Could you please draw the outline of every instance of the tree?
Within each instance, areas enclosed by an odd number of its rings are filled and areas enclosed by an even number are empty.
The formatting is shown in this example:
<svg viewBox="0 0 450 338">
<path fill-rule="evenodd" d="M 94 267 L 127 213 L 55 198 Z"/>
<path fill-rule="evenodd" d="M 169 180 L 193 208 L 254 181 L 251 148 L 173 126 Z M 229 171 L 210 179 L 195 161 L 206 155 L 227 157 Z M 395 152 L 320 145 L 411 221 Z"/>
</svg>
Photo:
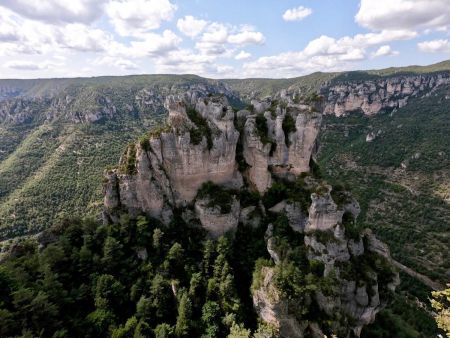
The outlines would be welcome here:
<svg viewBox="0 0 450 338">
<path fill-rule="evenodd" d="M 161 241 L 164 235 L 164 232 L 161 231 L 161 229 L 157 228 L 153 230 L 153 246 L 157 252 L 160 252 L 161 248 Z"/>
<path fill-rule="evenodd" d="M 155 338 L 170 338 L 174 337 L 174 331 L 173 327 L 168 324 L 164 323 L 156 326 L 156 327 L 154 330 Z"/>
<path fill-rule="evenodd" d="M 111 333 L 111 338 L 133 338 L 138 322 L 136 317 L 132 316 L 134 317 L 129 318 L 125 324 L 124 326 L 121 326 L 113 330 L 112 335 Z"/>
<path fill-rule="evenodd" d="M 184 292 L 181 298 L 180 303 L 178 307 L 178 315 L 175 330 L 176 335 L 179 337 L 187 336 L 191 325 L 192 305 L 191 301 L 187 293 L 188 292 Z"/>
<path fill-rule="evenodd" d="M 108 310 L 116 304 L 116 307 L 120 306 L 123 295 L 123 291 L 124 289 L 121 283 L 115 279 L 112 275 L 104 274 L 99 276 L 95 284 L 94 291 L 95 299 L 94 297 L 96 308 Z"/>
<path fill-rule="evenodd" d="M 182 247 L 179 243 L 174 243 L 167 254 L 164 263 L 164 268 L 172 275 L 179 273 L 183 266 L 183 261 L 184 251 Z"/>
<path fill-rule="evenodd" d="M 450 335 L 450 284 L 446 284 L 448 288 L 441 291 L 436 291 L 432 292 L 432 297 L 431 304 L 433 308 L 437 311 L 437 315 L 435 319 L 437 323 L 438 327 L 446 332 L 449 337 Z"/>
<path fill-rule="evenodd" d="M 160 274 L 156 274 L 152 281 L 150 290 L 151 292 L 151 296 L 152 306 L 155 312 L 156 317 L 161 319 L 166 317 L 173 311 L 173 306 L 171 290 L 169 282 Z"/>
<path fill-rule="evenodd" d="M 102 263 L 106 271 L 113 271 L 121 260 L 122 254 L 122 244 L 113 237 L 112 236 L 108 236 L 105 241 L 103 251 Z"/>
<path fill-rule="evenodd" d="M 206 338 L 207 337 L 217 337 L 220 330 L 220 313 L 221 315 L 220 307 L 218 303 L 211 301 L 207 301 L 204 305 L 202 309 L 202 316 L 201 318 L 206 328 L 205 333 L 202 337 Z"/>
<path fill-rule="evenodd" d="M 241 324 L 239 324 L 233 323 L 232 327 L 231 327 L 229 335 L 228 334 L 227 338 L 250 338 L 251 331 L 247 329 Z"/>
</svg>

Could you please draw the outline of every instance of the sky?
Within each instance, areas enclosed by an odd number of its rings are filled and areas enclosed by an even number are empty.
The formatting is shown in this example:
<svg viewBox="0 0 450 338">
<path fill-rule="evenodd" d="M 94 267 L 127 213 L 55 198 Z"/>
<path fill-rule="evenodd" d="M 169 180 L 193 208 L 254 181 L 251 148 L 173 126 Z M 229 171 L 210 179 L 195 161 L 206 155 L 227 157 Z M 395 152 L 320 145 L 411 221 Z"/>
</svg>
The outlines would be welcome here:
<svg viewBox="0 0 450 338">
<path fill-rule="evenodd" d="M 269 77 L 273 78 L 294 77 L 318 71 L 335 71 L 382 68 L 393 66 L 424 65 L 450 59 L 450 0 L 189 0 L 0 0 L 0 78 L 39 78 L 162 73 L 191 74 L 214 78 Z"/>
</svg>

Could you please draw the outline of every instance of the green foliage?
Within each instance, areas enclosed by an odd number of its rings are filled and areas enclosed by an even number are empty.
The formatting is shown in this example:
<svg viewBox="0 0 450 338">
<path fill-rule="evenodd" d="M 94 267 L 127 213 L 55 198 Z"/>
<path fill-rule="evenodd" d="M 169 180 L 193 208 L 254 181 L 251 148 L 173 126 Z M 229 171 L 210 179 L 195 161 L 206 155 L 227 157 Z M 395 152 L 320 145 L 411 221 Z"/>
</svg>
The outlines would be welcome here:
<svg viewBox="0 0 450 338">
<path fill-rule="evenodd" d="M 197 198 L 204 199 L 208 199 L 209 201 L 207 206 L 211 208 L 218 206 L 222 214 L 226 214 L 231 212 L 231 209 L 234 198 L 233 197 L 236 193 L 235 191 L 226 189 L 213 183 L 209 181 L 202 185 L 197 194 Z"/>
<path fill-rule="evenodd" d="M 450 285 L 447 284 L 448 288 L 440 291 L 436 291 L 432 292 L 431 304 L 433 308 L 437 313 L 436 322 L 439 328 L 446 332 L 448 336 L 450 333 Z"/>
<path fill-rule="evenodd" d="M 282 180 L 275 181 L 263 197 L 263 202 L 266 208 L 270 208 L 283 200 L 287 200 L 290 202 L 295 202 L 299 204 L 303 212 L 307 215 L 311 200 L 310 198 L 311 192 L 305 185 L 302 177 L 298 177 L 295 182 L 291 182 Z"/>
<path fill-rule="evenodd" d="M 135 221 L 122 215 L 120 224 L 107 226 L 90 221 L 68 220 L 46 231 L 57 236 L 54 242 L 39 250 L 33 241 L 24 242 L 17 255 L 2 263 L 0 270 L 0 285 L 2 289 L 0 296 L 0 332 L 3 337 L 20 336 L 25 329 L 30 336 L 55 337 L 64 336 L 77 337 L 183 337 L 195 336 L 226 337 L 233 323 L 256 322 L 254 311 L 243 313 L 241 304 L 250 298 L 248 287 L 236 288 L 235 273 L 230 260 L 244 250 L 241 243 L 235 243 L 224 237 L 216 241 L 205 241 L 203 231 L 183 223 L 176 216 L 174 222 L 162 231 L 158 222 L 141 216 Z M 248 259 L 259 256 L 264 244 L 263 239 L 253 254 L 250 245 L 247 249 Z M 147 259 L 138 259 L 137 252 L 145 248 L 149 254 Z M 147 235 L 147 241 L 142 241 L 136 233 Z"/>
<path fill-rule="evenodd" d="M 283 120 L 282 127 L 285 137 L 285 142 L 286 146 L 290 146 L 289 134 L 293 133 L 297 131 L 296 127 L 296 123 L 294 119 L 291 114 L 287 113 L 286 114 Z"/>
<path fill-rule="evenodd" d="M 196 128 L 192 128 L 189 130 L 190 134 L 191 144 L 197 145 L 201 143 L 204 136 L 207 141 L 208 150 L 212 149 L 213 143 L 212 135 L 212 131 L 206 119 L 201 116 L 200 113 L 195 110 L 195 108 L 188 108 L 186 112 L 190 120 L 195 124 Z"/>
<path fill-rule="evenodd" d="M 348 185 L 361 207 L 361 213 L 354 225 L 346 226 L 348 234 L 359 232 L 358 226 L 370 227 L 378 237 L 389 245 L 392 254 L 395 259 L 412 269 L 442 283 L 447 283 L 449 268 L 446 257 L 450 255 L 448 238 L 450 214 L 450 205 L 443 200 L 449 189 L 445 188 L 450 166 L 448 154 L 450 141 L 447 124 L 450 111 L 444 102 L 450 87 L 443 87 L 428 98 L 413 98 L 406 106 L 391 112 L 382 113 L 369 117 L 356 113 L 340 118 L 326 116 L 324 122 L 327 127 L 319 137 L 321 146 L 318 158 L 325 179 L 334 184 L 344 181 Z M 381 132 L 372 142 L 366 142 L 366 135 L 371 131 L 376 133 Z M 409 294 L 416 289 L 418 282 L 405 291 Z M 332 191 L 333 200 L 339 201 L 339 197 Z M 406 164 L 406 168 L 401 170 L 401 163 Z M 416 153 L 420 153 L 419 158 L 415 158 Z"/>
<path fill-rule="evenodd" d="M 257 134 L 260 140 L 263 144 L 264 145 L 269 144 L 273 147 L 274 144 L 276 147 L 276 143 L 269 137 L 268 132 L 267 121 L 263 113 L 260 114 L 257 114 L 255 119 L 255 123 Z"/>
<path fill-rule="evenodd" d="M 130 143 L 126 149 L 123 155 L 123 157 L 119 166 L 119 171 L 124 174 L 131 175 L 136 173 L 136 147 L 134 143 Z"/>
</svg>

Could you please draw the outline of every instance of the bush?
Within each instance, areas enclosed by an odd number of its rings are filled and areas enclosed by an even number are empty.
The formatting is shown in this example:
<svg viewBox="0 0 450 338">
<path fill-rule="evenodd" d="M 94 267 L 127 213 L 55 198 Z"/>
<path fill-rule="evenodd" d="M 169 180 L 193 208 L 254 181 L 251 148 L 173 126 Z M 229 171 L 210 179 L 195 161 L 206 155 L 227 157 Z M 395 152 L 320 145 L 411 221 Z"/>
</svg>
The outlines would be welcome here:
<svg viewBox="0 0 450 338">
<path fill-rule="evenodd" d="M 225 189 L 222 187 L 217 185 L 212 182 L 208 181 L 202 185 L 198 192 L 197 198 L 204 199 L 209 199 L 208 207 L 212 208 L 218 206 L 222 214 L 226 214 L 231 212 L 231 209 L 233 201 L 233 195 L 235 195 L 235 191 Z"/>
<path fill-rule="evenodd" d="M 207 120 L 200 115 L 194 108 L 189 108 L 186 112 L 189 119 L 194 123 L 197 128 L 192 128 L 189 130 L 190 134 L 190 139 L 192 144 L 197 145 L 201 143 L 204 137 L 206 138 L 207 142 L 208 149 L 210 150 L 213 146 L 212 133 L 211 129 L 208 124 Z"/>
<path fill-rule="evenodd" d="M 297 131 L 296 127 L 296 123 L 294 119 L 291 115 L 287 113 L 284 118 L 282 125 L 282 128 L 284 132 L 285 136 L 285 142 L 286 146 L 290 146 L 289 134 Z"/>
</svg>

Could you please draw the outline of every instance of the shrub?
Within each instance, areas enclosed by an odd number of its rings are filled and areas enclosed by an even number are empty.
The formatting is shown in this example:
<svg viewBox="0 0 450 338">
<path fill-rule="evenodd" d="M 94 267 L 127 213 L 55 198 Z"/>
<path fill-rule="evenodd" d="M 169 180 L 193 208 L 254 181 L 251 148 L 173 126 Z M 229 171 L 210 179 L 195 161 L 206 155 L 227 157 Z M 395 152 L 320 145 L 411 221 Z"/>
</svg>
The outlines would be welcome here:
<svg viewBox="0 0 450 338">
<path fill-rule="evenodd" d="M 209 199 L 208 207 L 212 208 L 216 206 L 220 207 L 220 212 L 223 214 L 230 213 L 233 201 L 234 191 L 228 190 L 209 181 L 202 185 L 198 192 L 197 197 L 201 199 L 205 199 L 205 198 Z"/>
<path fill-rule="evenodd" d="M 264 115 L 259 113 L 256 117 L 255 122 L 256 127 L 258 136 L 263 144 L 264 145 L 269 144 L 267 143 L 273 144 L 274 142 L 269 138 L 268 133 L 267 121 Z"/>
<path fill-rule="evenodd" d="M 207 142 L 208 149 L 210 150 L 213 146 L 212 133 L 211 129 L 208 124 L 207 120 L 200 115 L 194 108 L 188 108 L 187 111 L 188 118 L 194 123 L 197 128 L 192 128 L 189 130 L 190 134 L 190 139 L 192 144 L 197 145 L 201 143 L 204 137 L 206 138 Z"/>
<path fill-rule="evenodd" d="M 282 124 L 282 128 L 284 132 L 285 136 L 285 142 L 288 147 L 290 146 L 289 134 L 297 131 L 295 121 L 293 117 L 289 114 L 286 114 Z"/>
</svg>

